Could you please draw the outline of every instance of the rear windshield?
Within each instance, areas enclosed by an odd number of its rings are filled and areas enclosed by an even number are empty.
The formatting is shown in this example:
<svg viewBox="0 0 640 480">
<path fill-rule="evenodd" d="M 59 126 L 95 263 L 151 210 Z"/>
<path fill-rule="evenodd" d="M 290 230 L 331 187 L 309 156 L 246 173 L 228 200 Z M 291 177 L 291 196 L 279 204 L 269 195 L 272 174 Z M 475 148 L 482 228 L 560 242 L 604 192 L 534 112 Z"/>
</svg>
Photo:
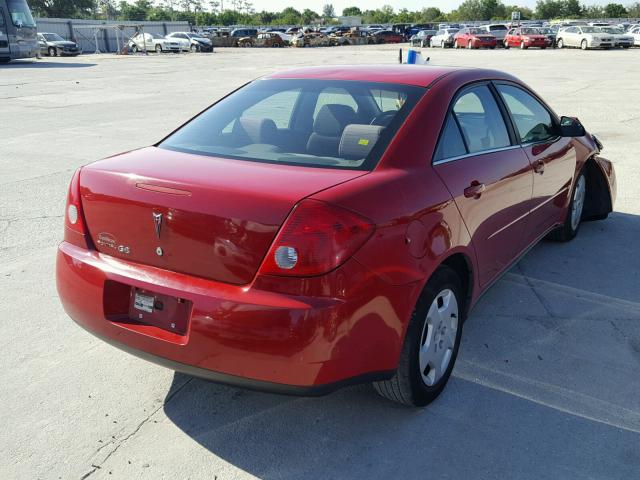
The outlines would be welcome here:
<svg viewBox="0 0 640 480">
<path fill-rule="evenodd" d="M 259 162 L 363 170 L 373 169 L 406 117 L 427 89 L 420 87 L 394 84 L 306 79 L 268 79 L 255 81 L 220 101 L 162 141 L 158 147 L 182 152 Z"/>
<path fill-rule="evenodd" d="M 490 31 L 505 30 L 507 30 L 507 27 L 504 25 L 491 25 L 489 28 Z"/>
</svg>

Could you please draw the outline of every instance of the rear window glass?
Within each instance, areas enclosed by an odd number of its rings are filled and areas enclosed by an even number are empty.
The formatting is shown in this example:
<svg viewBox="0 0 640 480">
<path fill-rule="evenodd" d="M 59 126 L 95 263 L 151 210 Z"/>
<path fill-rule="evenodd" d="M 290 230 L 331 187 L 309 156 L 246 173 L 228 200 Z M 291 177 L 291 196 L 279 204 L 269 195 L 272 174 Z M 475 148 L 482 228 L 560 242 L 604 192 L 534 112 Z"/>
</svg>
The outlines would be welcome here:
<svg viewBox="0 0 640 480">
<path fill-rule="evenodd" d="M 384 83 L 306 79 L 268 79 L 255 81 L 220 101 L 162 141 L 157 147 L 189 153 L 268 163 L 365 170 L 374 168 L 395 134 L 426 89 L 421 87 Z"/>
</svg>

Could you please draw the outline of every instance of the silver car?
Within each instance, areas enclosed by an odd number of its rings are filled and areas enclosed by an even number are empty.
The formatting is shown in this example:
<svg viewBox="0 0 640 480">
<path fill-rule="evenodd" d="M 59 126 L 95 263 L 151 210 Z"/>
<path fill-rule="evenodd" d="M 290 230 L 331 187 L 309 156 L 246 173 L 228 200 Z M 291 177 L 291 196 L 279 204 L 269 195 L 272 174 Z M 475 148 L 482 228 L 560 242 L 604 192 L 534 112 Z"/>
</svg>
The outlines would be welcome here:
<svg viewBox="0 0 640 480">
<path fill-rule="evenodd" d="M 488 25 L 483 25 L 479 27 L 489 33 L 496 37 L 498 46 L 504 46 L 504 40 L 506 36 L 509 29 L 505 24 L 490 24 Z"/>
<path fill-rule="evenodd" d="M 557 35 L 557 48 L 572 47 L 576 47 L 584 50 L 596 48 L 611 48 L 615 46 L 615 41 L 613 35 L 600 31 L 599 27 L 585 26 L 570 26 L 560 30 Z"/>
<path fill-rule="evenodd" d="M 454 35 L 460 30 L 457 28 L 445 28 L 437 31 L 435 35 L 431 37 L 429 45 L 432 47 L 441 47 L 443 48 L 448 47 L 452 47 L 454 43 Z"/>
<path fill-rule="evenodd" d="M 154 51 L 158 53 L 169 52 L 179 53 L 181 50 L 181 43 L 176 39 L 168 39 L 161 35 L 148 33 L 140 34 L 133 37 L 129 42 L 129 47 L 134 53 L 140 51 Z"/>
<path fill-rule="evenodd" d="M 631 34 L 626 33 L 621 29 L 616 27 L 606 26 L 598 27 L 603 33 L 612 35 L 614 39 L 615 47 L 629 48 L 634 45 L 634 38 Z"/>
</svg>

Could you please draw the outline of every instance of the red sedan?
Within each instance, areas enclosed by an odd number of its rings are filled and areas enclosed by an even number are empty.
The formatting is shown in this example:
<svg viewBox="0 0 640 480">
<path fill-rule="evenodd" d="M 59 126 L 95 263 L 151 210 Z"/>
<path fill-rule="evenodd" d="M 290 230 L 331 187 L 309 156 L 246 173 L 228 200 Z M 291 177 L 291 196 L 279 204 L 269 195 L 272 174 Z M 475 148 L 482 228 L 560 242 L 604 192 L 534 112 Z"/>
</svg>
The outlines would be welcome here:
<svg viewBox="0 0 640 480">
<path fill-rule="evenodd" d="M 57 252 L 57 287 L 65 310 L 79 325 L 113 345 L 182 372 L 237 386 L 287 393 L 317 395 L 357 382 L 372 382 L 383 396 L 408 405 L 426 405 L 442 391 L 454 366 L 466 317 L 481 295 L 540 239 L 549 236 L 564 242 L 575 237 L 582 220 L 605 218 L 612 209 L 616 188 L 613 165 L 600 156 L 601 145 L 576 119 L 557 116 L 535 93 L 513 76 L 489 70 L 398 65 L 304 68 L 260 78 L 214 104 L 154 146 L 114 156 L 82 167 L 73 176 L 67 198 L 64 239 Z"/>
<path fill-rule="evenodd" d="M 523 49 L 534 47 L 545 49 L 548 45 L 548 41 L 547 36 L 542 34 L 536 28 L 527 28 L 524 27 L 520 28 L 514 28 L 509 31 L 505 37 L 504 44 L 505 48 L 516 47 Z"/>
<path fill-rule="evenodd" d="M 456 33 L 454 37 L 454 48 L 466 48 L 470 49 L 489 48 L 494 49 L 497 45 L 497 40 L 495 36 L 479 28 L 463 28 Z"/>
</svg>

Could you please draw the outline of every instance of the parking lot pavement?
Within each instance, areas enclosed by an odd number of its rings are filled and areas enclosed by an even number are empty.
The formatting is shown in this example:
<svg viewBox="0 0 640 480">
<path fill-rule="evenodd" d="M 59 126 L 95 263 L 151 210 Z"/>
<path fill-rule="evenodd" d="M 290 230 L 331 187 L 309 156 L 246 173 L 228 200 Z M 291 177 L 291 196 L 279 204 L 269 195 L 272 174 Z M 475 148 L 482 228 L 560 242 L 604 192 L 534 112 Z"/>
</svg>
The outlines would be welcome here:
<svg viewBox="0 0 640 480">
<path fill-rule="evenodd" d="M 619 183 L 617 210 L 607 221 L 584 224 L 577 238 L 566 245 L 544 242 L 537 246 L 482 299 L 465 326 L 460 356 L 450 383 L 437 402 L 422 410 L 404 409 L 376 396 L 369 386 L 352 387 L 322 398 L 294 398 L 237 390 L 176 374 L 110 347 L 77 327 L 64 313 L 56 296 L 53 256 L 62 234 L 62 217 L 68 181 L 74 168 L 101 157 L 155 142 L 217 98 L 253 78 L 287 66 L 334 63 L 395 63 L 397 46 L 371 46 L 316 49 L 219 49 L 214 55 L 172 55 L 141 57 L 87 56 L 10 64 L 0 67 L 0 332 L 5 341 L 0 352 L 0 479 L 162 478 L 179 479 L 298 478 L 637 478 L 640 467 L 640 173 L 640 93 L 640 49 L 624 51 L 482 51 L 426 50 L 435 64 L 493 67 L 511 72 L 526 81 L 561 114 L 576 115 L 605 143 L 604 155 L 615 161 Z"/>
</svg>

